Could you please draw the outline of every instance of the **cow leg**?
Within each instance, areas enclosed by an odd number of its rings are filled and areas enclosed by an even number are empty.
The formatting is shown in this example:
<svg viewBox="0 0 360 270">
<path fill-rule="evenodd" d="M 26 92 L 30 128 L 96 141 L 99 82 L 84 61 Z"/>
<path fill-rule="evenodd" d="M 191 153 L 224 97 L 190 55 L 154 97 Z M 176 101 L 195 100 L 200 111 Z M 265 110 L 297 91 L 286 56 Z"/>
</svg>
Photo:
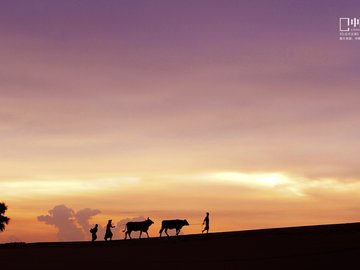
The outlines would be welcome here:
<svg viewBox="0 0 360 270">
<path fill-rule="evenodd" d="M 176 229 L 176 236 L 178 236 L 180 231 L 179 229 Z"/>
<path fill-rule="evenodd" d="M 141 238 L 142 232 L 143 231 L 140 231 L 139 240 Z"/>
<path fill-rule="evenodd" d="M 128 232 L 125 232 L 125 238 L 123 239 L 127 239 L 127 236 Z"/>
<path fill-rule="evenodd" d="M 147 237 L 149 238 L 148 232 L 146 230 Z"/>
<path fill-rule="evenodd" d="M 166 227 L 165 232 L 168 237 L 169 237 L 169 234 L 167 232 L 168 229 Z"/>
<path fill-rule="evenodd" d="M 165 229 L 161 228 L 159 232 L 160 234 L 160 238 L 162 234 L 162 231 Z"/>
<path fill-rule="evenodd" d="M 132 239 L 131 236 L 131 232 L 132 231 L 128 232 L 129 238 Z"/>
</svg>

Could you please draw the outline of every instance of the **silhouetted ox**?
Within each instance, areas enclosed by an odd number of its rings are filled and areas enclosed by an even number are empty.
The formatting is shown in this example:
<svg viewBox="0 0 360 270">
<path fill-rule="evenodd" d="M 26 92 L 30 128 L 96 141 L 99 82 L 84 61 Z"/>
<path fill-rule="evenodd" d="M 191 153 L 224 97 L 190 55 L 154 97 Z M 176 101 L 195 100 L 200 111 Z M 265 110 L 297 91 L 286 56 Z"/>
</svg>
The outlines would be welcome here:
<svg viewBox="0 0 360 270">
<path fill-rule="evenodd" d="M 144 221 L 138 222 L 127 222 L 125 226 L 127 226 L 126 227 L 123 232 L 125 232 L 125 239 L 127 239 L 127 234 L 131 240 L 131 232 L 134 231 L 140 231 L 140 235 L 139 238 L 141 238 L 142 232 L 145 232 L 149 238 L 148 232 L 147 232 L 149 228 L 154 222 L 148 218 Z"/>
<path fill-rule="evenodd" d="M 162 222 L 162 226 L 159 233 L 160 233 L 160 238 L 164 229 L 167 236 L 169 236 L 167 232 L 168 229 L 176 229 L 176 235 L 178 235 L 183 226 L 188 226 L 189 224 L 185 218 L 185 220 L 181 220 L 178 219 L 174 220 L 163 220 Z"/>
</svg>

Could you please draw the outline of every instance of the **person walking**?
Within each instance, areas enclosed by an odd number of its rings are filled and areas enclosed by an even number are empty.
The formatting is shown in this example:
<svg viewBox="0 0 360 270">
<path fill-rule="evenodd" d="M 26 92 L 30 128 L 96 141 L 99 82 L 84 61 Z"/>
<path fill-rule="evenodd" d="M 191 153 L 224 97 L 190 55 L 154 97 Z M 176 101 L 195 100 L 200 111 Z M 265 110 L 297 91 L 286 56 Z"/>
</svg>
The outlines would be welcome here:
<svg viewBox="0 0 360 270">
<path fill-rule="evenodd" d="M 92 235 L 92 242 L 94 242 L 97 238 L 98 224 L 97 224 L 93 227 L 95 228 L 91 228 L 90 231 Z"/>
<path fill-rule="evenodd" d="M 104 238 L 104 239 L 106 242 L 109 238 L 111 242 L 113 234 L 113 232 L 112 234 L 111 228 L 115 228 L 116 227 L 112 225 L 112 220 L 108 220 L 108 223 L 106 227 L 106 232 Z"/>
<path fill-rule="evenodd" d="M 209 231 L 209 212 L 207 212 L 206 215 L 205 219 L 204 217 L 203 226 L 205 223 L 205 226 L 203 230 L 202 231 L 203 234 L 206 230 L 206 233 L 210 232 Z"/>
</svg>

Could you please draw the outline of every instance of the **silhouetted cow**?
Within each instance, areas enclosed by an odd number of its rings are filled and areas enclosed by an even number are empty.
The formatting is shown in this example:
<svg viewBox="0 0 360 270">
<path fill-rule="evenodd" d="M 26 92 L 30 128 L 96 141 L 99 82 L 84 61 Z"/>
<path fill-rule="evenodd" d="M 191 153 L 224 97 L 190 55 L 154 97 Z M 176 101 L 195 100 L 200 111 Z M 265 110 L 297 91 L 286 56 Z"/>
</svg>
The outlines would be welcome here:
<svg viewBox="0 0 360 270">
<path fill-rule="evenodd" d="M 167 236 L 169 236 L 167 232 L 168 229 L 176 229 L 176 235 L 178 235 L 180 231 L 183 226 L 188 226 L 189 224 L 185 218 L 185 220 L 181 220 L 178 219 L 174 220 L 163 220 L 162 222 L 162 226 L 159 233 L 160 233 L 160 238 L 163 231 L 164 229 Z"/>
<path fill-rule="evenodd" d="M 125 239 L 127 239 L 127 235 L 129 235 L 130 240 L 131 238 L 131 232 L 134 231 L 140 231 L 140 235 L 139 238 L 141 238 L 142 232 L 145 232 L 149 238 L 148 232 L 147 232 L 149 228 L 154 222 L 148 218 L 144 221 L 138 222 L 130 222 L 126 223 L 126 227 L 124 231 L 122 232 L 125 232 Z"/>
</svg>

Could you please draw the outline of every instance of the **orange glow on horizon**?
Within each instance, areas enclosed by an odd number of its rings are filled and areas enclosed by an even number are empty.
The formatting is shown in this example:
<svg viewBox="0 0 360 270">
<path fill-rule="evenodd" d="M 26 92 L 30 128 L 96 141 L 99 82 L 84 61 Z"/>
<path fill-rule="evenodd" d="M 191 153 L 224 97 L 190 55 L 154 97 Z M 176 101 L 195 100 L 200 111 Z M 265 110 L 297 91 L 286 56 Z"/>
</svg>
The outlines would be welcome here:
<svg viewBox="0 0 360 270">
<path fill-rule="evenodd" d="M 263 1 L 157 1 L 63 1 L 24 1 L 12 0 L 1 4 L 0 19 L 1 40 L 0 45 L 0 202 L 5 202 L 9 207 L 5 215 L 12 218 L 6 230 L 0 233 L 0 242 L 68 241 L 90 239 L 88 227 L 97 222 L 103 228 L 109 218 L 119 225 L 127 220 L 151 217 L 156 223 L 150 229 L 151 236 L 156 236 L 162 219 L 187 218 L 192 225 L 182 230 L 185 234 L 201 232 L 201 224 L 206 212 L 210 212 L 210 232 L 299 225 L 350 222 L 359 220 L 360 188 L 360 145 L 359 42 L 339 41 L 338 24 L 339 10 L 346 16 L 360 9 L 360 3 L 336 1 L 325 7 L 322 1 Z M 123 237 L 117 226 L 115 239 Z"/>
</svg>

